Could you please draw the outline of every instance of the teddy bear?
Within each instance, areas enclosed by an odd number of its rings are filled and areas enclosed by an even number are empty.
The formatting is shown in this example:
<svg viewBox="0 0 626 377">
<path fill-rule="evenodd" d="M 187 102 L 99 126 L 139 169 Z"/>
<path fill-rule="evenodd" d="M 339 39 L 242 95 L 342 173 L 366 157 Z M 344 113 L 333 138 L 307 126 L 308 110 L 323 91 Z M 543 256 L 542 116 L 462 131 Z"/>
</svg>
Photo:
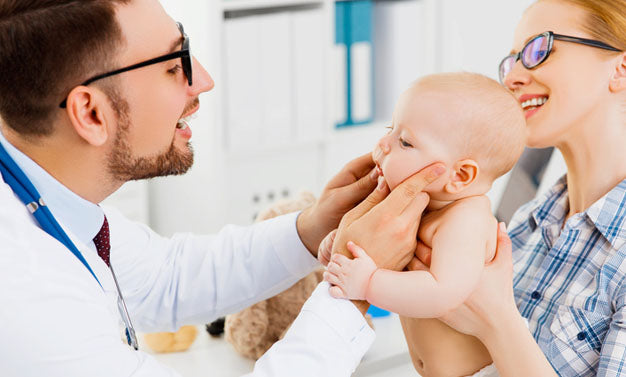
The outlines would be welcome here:
<svg viewBox="0 0 626 377">
<path fill-rule="evenodd" d="M 323 279 L 322 275 L 323 269 L 319 268 L 297 282 L 291 287 L 275 296 L 255 304 L 237 313 L 226 316 L 224 327 L 225 339 L 232 344 L 236 351 L 246 357 L 256 360 L 262 356 L 276 341 L 280 340 L 297 316 L 303 305 L 315 288 Z M 292 199 L 285 199 L 278 201 L 270 207 L 258 214 L 256 221 L 261 221 L 306 208 L 315 203 L 315 196 L 309 192 L 301 192 L 298 196 Z"/>
</svg>

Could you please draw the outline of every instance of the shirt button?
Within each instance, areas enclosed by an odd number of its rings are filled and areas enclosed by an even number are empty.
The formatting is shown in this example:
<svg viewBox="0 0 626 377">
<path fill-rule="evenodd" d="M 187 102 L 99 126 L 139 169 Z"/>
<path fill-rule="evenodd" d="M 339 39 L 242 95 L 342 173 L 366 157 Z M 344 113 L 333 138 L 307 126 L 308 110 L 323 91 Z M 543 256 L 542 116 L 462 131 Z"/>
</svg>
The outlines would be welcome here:
<svg viewBox="0 0 626 377">
<path fill-rule="evenodd" d="M 534 299 L 535 299 L 535 300 L 540 298 L 541 296 L 541 295 L 538 291 L 534 291 L 533 293 L 532 291 L 531 298 Z"/>
<path fill-rule="evenodd" d="M 583 340 L 586 338 L 586 333 L 583 331 L 582 331 L 577 334 L 577 339 L 582 341 Z"/>
</svg>

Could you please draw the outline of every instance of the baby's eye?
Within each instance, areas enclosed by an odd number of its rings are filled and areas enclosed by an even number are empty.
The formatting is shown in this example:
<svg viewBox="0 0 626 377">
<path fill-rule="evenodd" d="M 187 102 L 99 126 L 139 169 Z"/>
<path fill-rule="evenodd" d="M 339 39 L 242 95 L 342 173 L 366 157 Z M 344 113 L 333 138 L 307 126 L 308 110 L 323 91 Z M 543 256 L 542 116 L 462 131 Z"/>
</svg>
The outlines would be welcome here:
<svg viewBox="0 0 626 377">
<path fill-rule="evenodd" d="M 413 147 L 413 145 L 404 140 L 405 139 L 399 138 L 400 143 L 403 147 L 407 147 L 408 148 Z"/>
<path fill-rule="evenodd" d="M 177 64 L 172 68 L 167 71 L 168 73 L 173 75 L 179 72 L 182 68 L 181 66 Z"/>
<path fill-rule="evenodd" d="M 393 130 L 393 126 L 386 126 L 385 128 L 388 130 L 387 133 L 388 134 L 390 134 Z"/>
</svg>

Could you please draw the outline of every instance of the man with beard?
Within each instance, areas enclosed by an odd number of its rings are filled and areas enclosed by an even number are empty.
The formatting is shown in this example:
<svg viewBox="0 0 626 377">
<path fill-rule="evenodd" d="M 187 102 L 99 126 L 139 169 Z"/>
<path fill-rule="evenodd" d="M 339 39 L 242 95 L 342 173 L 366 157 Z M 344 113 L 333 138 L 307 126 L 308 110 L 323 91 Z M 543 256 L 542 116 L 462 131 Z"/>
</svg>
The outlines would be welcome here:
<svg viewBox="0 0 626 377">
<path fill-rule="evenodd" d="M 97 205 L 127 181 L 186 172 L 192 166 L 191 132 L 186 119 L 199 109 L 198 95 L 213 88 L 213 80 L 189 52 L 189 40 L 182 26 L 171 19 L 156 0 L 4 0 L 0 2 L 0 166 L 0 338 L 0 375 L 7 376 L 168 376 L 177 374 L 137 349 L 133 325 L 144 331 L 173 330 L 183 324 L 206 323 L 221 315 L 241 309 L 286 289 L 317 266 L 316 256 L 319 243 L 326 234 L 339 226 L 337 252 L 346 253 L 345 244 L 349 239 L 366 248 L 381 267 L 402 269 L 412 257 L 419 218 L 428 198 L 420 190 L 444 170 L 440 165 L 423 170 L 390 195 L 385 184 L 376 186 L 377 174 L 370 155 L 354 160 L 327 184 L 317 203 L 301 213 L 281 217 L 249 227 L 227 227 L 214 236 L 176 235 L 167 239 L 111 210 L 104 211 Z M 331 299 L 327 285 L 321 284 L 306 304 L 286 337 L 257 362 L 253 375 L 286 375 L 347 376 L 353 371 L 375 336 L 362 317 L 367 304 Z M 125 330 L 119 333 L 120 318 Z"/>
</svg>

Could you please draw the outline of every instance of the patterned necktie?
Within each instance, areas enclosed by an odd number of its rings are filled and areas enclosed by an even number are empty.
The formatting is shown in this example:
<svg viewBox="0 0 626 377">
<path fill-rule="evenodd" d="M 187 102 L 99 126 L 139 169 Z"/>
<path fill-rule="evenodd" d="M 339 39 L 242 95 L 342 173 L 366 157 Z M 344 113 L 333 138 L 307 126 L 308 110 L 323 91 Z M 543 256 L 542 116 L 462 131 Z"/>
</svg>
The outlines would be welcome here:
<svg viewBox="0 0 626 377">
<path fill-rule="evenodd" d="M 109 229 L 108 222 L 106 216 L 104 218 L 104 222 L 100 230 L 93 240 L 95 245 L 97 249 L 98 254 L 110 268 L 110 244 Z"/>
</svg>

